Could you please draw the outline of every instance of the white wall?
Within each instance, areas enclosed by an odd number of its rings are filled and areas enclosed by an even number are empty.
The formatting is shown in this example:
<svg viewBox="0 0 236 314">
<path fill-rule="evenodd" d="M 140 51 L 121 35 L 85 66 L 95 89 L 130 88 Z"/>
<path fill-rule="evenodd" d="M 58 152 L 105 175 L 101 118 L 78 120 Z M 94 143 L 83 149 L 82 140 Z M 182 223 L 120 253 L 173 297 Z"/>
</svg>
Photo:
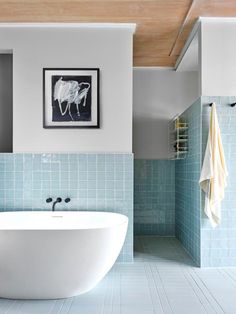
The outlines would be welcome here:
<svg viewBox="0 0 236 314">
<path fill-rule="evenodd" d="M 236 90 L 236 18 L 201 18 L 198 23 L 201 23 L 200 33 L 197 33 L 182 60 L 177 72 L 172 70 L 156 69 L 134 69 L 134 116 L 133 139 L 133 146 L 135 158 L 160 159 L 168 158 L 168 142 L 167 131 L 168 121 L 175 115 L 182 112 L 188 107 L 200 96 L 236 96 Z M 194 68 L 198 71 L 191 72 L 188 70 Z"/>
<path fill-rule="evenodd" d="M 14 110 L 13 129 L 14 138 L 13 143 L 14 152 L 49 152 L 96 151 L 131 152 L 132 148 L 132 47 L 133 31 L 131 27 L 115 27 L 107 28 L 90 26 L 89 28 L 72 26 L 68 27 L 35 27 L 0 26 L 0 50 L 12 49 L 14 61 L 13 68 L 13 106 Z M 42 114 L 43 103 L 42 92 L 42 71 L 43 67 L 68 68 L 100 68 L 100 113 L 101 129 L 43 129 Z"/>
<path fill-rule="evenodd" d="M 202 83 L 201 90 L 201 94 L 207 96 L 236 96 L 236 59 L 235 55 L 236 47 L 236 19 L 212 18 L 205 18 L 201 20 L 201 35 L 202 39 L 201 44 L 201 58 L 202 62 L 201 67 L 201 77 Z"/>
<path fill-rule="evenodd" d="M 134 106 L 133 147 L 135 158 L 146 159 L 164 159 L 168 158 L 168 124 L 169 120 L 179 113 L 181 113 L 188 107 L 189 107 L 198 96 L 198 72 L 176 72 L 171 69 L 162 69 L 134 68 L 134 92 Z"/>
<path fill-rule="evenodd" d="M 0 54 L 0 152 L 12 152 L 12 54 Z"/>
</svg>

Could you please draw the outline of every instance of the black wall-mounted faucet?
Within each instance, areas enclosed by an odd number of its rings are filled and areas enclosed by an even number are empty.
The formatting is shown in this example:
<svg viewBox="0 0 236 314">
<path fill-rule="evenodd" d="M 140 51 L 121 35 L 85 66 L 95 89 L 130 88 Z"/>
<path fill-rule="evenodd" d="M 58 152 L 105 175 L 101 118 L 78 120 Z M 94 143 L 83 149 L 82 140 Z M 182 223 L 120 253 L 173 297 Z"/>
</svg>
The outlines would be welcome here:
<svg viewBox="0 0 236 314">
<path fill-rule="evenodd" d="M 52 211 L 55 211 L 55 205 L 58 203 L 62 202 L 62 198 L 58 197 L 57 197 L 56 201 L 53 202 Z"/>
<path fill-rule="evenodd" d="M 61 197 L 57 197 L 57 198 L 53 203 L 52 207 L 52 211 L 55 211 L 55 206 L 57 203 L 61 203 L 62 202 L 62 198 Z M 54 200 L 50 197 L 45 200 L 47 201 L 45 202 L 50 203 Z M 70 198 L 66 198 L 65 201 L 65 203 L 69 203 L 71 200 Z"/>
</svg>

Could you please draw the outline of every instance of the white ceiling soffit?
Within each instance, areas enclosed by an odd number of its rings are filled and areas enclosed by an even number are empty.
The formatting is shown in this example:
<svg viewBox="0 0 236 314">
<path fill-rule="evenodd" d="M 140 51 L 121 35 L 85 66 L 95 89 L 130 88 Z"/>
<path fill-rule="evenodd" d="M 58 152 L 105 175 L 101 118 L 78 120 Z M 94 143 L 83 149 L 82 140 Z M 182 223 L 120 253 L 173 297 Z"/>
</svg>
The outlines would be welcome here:
<svg viewBox="0 0 236 314">
<path fill-rule="evenodd" d="M 175 70 L 178 71 L 197 71 L 198 69 L 198 44 L 199 46 L 198 39 L 198 33 L 201 19 L 199 18 L 195 24 L 183 48 L 179 57 L 176 62 L 175 66 Z"/>
<path fill-rule="evenodd" d="M 236 23 L 236 17 L 199 17 L 194 26 L 182 50 L 180 55 L 177 60 L 175 66 L 175 70 L 178 71 L 198 71 L 198 58 L 199 60 L 198 51 L 198 44 L 199 46 L 198 37 L 198 31 L 199 33 L 201 23 Z"/>
<path fill-rule="evenodd" d="M 95 29 L 93 28 L 104 29 L 128 29 L 135 33 L 136 28 L 136 24 L 134 23 L 45 23 L 41 22 L 43 23 L 0 23 L 0 28 L 4 27 L 9 28 L 13 27 L 22 28 L 51 28 L 49 27 L 56 28 L 80 28 L 85 29 L 83 28 L 91 29 L 89 28 Z"/>
<path fill-rule="evenodd" d="M 198 33 L 196 33 L 194 37 L 184 55 L 176 70 L 179 71 L 198 71 L 199 69 L 199 56 L 198 49 L 199 45 L 198 38 Z"/>
</svg>

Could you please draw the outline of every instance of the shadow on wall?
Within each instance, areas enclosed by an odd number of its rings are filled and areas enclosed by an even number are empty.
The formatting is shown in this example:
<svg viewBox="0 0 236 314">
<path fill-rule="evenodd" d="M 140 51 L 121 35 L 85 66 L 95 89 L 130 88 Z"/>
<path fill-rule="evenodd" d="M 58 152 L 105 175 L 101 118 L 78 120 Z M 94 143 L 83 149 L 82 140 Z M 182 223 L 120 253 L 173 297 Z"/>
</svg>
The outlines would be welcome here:
<svg viewBox="0 0 236 314">
<path fill-rule="evenodd" d="M 133 150 L 135 154 L 135 159 L 146 159 L 147 156 L 149 156 L 149 159 L 156 159 L 157 153 L 158 151 L 158 159 L 168 159 L 168 124 L 169 120 L 165 119 L 148 117 L 140 117 L 134 116 L 133 129 Z"/>
<path fill-rule="evenodd" d="M 12 95 L 13 97 L 12 88 L 12 71 L 13 59 L 11 54 L 0 54 L 0 70 L 1 68 L 0 75 L 0 112 L 1 110 L 0 119 L 0 152 L 12 152 L 12 126 L 13 104 Z"/>
<path fill-rule="evenodd" d="M 136 235 L 151 235 L 174 236 L 175 232 L 175 162 L 172 160 L 155 160 L 135 159 L 134 166 L 134 226 Z"/>
</svg>

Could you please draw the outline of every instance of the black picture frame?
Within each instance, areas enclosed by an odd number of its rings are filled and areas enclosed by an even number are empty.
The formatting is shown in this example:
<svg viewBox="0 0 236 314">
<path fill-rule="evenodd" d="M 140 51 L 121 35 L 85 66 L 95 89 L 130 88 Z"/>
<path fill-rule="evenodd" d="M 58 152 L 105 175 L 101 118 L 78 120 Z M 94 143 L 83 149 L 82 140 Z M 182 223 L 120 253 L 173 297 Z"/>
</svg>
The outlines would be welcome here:
<svg viewBox="0 0 236 314">
<path fill-rule="evenodd" d="M 43 128 L 47 129 L 50 128 L 90 128 L 100 128 L 100 69 L 98 68 L 43 68 Z M 90 97 L 90 115 L 91 121 L 86 120 L 66 121 L 53 121 L 54 114 L 53 111 L 55 107 L 52 102 L 53 102 L 52 92 L 55 87 L 53 84 L 54 77 L 60 77 L 67 79 L 63 81 L 64 85 L 70 76 L 74 78 L 79 82 L 79 77 L 86 77 L 88 81 L 91 75 L 90 79 L 92 87 L 90 89 L 90 96 L 85 99 L 84 101 Z M 89 114 L 86 115 L 89 117 Z M 67 106 L 68 108 L 68 101 Z M 77 108 L 78 110 L 78 103 Z"/>
</svg>

